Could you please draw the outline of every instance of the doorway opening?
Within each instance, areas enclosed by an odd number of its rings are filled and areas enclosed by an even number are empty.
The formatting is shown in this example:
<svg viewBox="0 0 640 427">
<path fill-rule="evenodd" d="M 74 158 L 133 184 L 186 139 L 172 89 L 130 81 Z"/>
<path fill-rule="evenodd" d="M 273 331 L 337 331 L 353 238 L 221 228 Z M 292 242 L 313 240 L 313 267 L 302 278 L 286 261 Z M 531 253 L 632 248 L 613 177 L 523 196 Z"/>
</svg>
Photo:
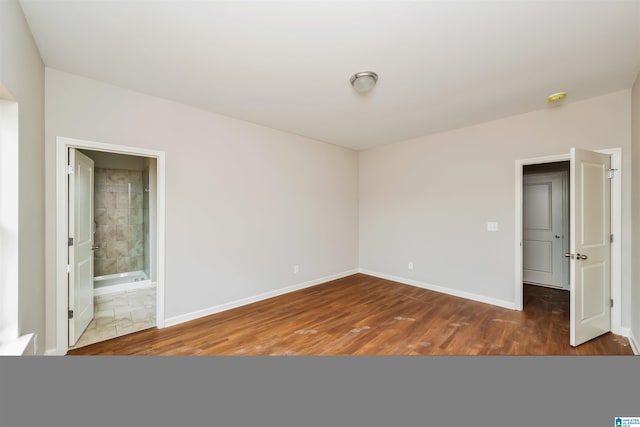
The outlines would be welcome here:
<svg viewBox="0 0 640 427">
<path fill-rule="evenodd" d="M 612 304 L 610 311 L 610 331 L 616 334 L 626 335 L 621 326 L 621 316 L 623 304 L 629 304 L 621 299 L 621 250 L 620 239 L 615 236 L 621 236 L 621 181 L 620 177 L 621 149 L 594 150 L 600 155 L 605 154 L 610 160 L 610 169 L 615 171 L 610 186 L 610 213 L 610 226 L 613 239 L 610 245 L 610 289 Z M 555 163 L 570 162 L 574 152 L 573 148 L 570 153 L 536 158 L 516 160 L 516 192 L 515 249 L 516 253 L 515 262 L 515 280 L 514 289 L 516 310 L 524 310 L 525 288 L 535 289 L 540 287 L 525 284 L 524 233 L 525 229 L 524 214 L 524 202 L 525 170 L 533 168 L 553 168 Z M 575 316 L 575 300 L 581 300 L 574 287 L 572 276 L 569 291 L 571 306 L 571 340 L 574 341 L 575 325 L 576 319 L 581 316 Z M 563 241 L 562 235 L 556 240 L 555 233 L 551 237 L 555 240 Z M 587 266 L 586 262 L 581 262 L 577 265 Z M 571 220 L 569 220 L 568 229 L 572 228 Z M 572 254 L 567 252 L 562 252 L 563 256 Z M 549 242 L 544 244 L 548 247 L 553 244 Z M 573 198 L 573 194 L 568 194 L 569 198 Z M 607 310 L 610 302 L 607 298 Z M 544 192 L 539 187 L 537 192 Z M 569 234 L 567 241 L 573 237 Z M 586 256 L 578 259 L 586 260 Z M 582 150 L 575 150 L 576 154 Z M 545 166 L 531 166 L 533 165 L 547 165 Z M 579 261 L 570 261 L 576 263 Z"/>
<path fill-rule="evenodd" d="M 70 229 L 76 238 L 83 232 L 73 233 L 74 228 L 79 228 L 86 221 L 90 247 L 87 253 L 91 258 L 88 270 L 94 273 L 89 273 L 86 294 L 94 299 L 84 301 L 88 312 L 83 323 L 81 308 L 75 311 L 78 318 L 70 319 L 69 348 L 77 348 L 156 326 L 156 279 L 155 262 L 151 263 L 150 222 L 156 222 L 156 186 L 154 180 L 150 180 L 151 170 L 156 170 L 156 160 L 152 158 L 81 149 L 70 148 L 70 159 L 81 158 L 90 165 L 86 179 L 93 182 L 93 188 L 86 188 L 90 194 L 93 189 L 88 205 L 94 204 L 92 211 L 82 212 L 87 218 L 77 218 L 71 211 L 80 211 L 81 200 L 70 193 L 69 213 Z M 80 274 L 75 274 L 74 263 L 70 262 L 70 306 L 82 307 L 82 292 L 72 292 L 71 286 L 81 287 L 76 281 L 84 280 Z M 72 179 L 79 180 L 83 179 L 80 166 L 70 178 L 70 186 L 75 184 Z M 75 252 L 82 242 L 79 237 L 69 249 Z M 76 195 L 81 188 L 76 188 Z"/>
<path fill-rule="evenodd" d="M 65 354 L 68 350 L 152 327 L 164 328 L 164 153 L 151 150 L 63 138 L 57 140 L 57 253 L 57 354 Z"/>
<path fill-rule="evenodd" d="M 523 166 L 523 187 L 522 191 L 523 227 L 523 284 L 542 286 L 565 290 L 569 290 L 570 281 L 569 274 L 569 259 L 563 255 L 569 252 L 569 185 L 570 165 L 568 161 L 527 165 Z"/>
</svg>

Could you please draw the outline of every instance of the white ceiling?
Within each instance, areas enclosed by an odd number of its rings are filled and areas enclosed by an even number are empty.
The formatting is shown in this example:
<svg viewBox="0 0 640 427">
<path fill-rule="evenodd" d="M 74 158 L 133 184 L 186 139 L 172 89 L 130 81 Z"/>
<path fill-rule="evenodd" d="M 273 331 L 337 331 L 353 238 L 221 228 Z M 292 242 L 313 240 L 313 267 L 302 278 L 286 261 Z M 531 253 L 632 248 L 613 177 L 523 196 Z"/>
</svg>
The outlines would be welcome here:
<svg viewBox="0 0 640 427">
<path fill-rule="evenodd" d="M 358 150 L 547 107 L 546 95 L 567 90 L 571 102 L 631 87 L 640 67 L 640 10 L 639 1 L 390 1 L 172 1 L 20 0 L 23 9 L 46 66 L 180 102 L 219 113 Z M 353 73 L 370 69 L 380 74 L 378 85 L 367 95 L 355 93 L 348 80 Z"/>
</svg>

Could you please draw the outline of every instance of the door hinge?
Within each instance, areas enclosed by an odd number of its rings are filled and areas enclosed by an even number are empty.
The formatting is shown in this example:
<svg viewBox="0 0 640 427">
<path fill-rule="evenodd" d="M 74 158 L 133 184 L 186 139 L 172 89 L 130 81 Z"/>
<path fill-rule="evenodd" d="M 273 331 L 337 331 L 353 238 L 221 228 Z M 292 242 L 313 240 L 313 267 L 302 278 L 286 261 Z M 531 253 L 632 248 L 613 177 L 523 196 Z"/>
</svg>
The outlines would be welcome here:
<svg viewBox="0 0 640 427">
<path fill-rule="evenodd" d="M 67 165 L 67 174 L 70 175 L 74 174 L 74 166 L 72 165 Z"/>
<path fill-rule="evenodd" d="M 610 308 L 613 308 L 614 304 L 614 300 L 612 299 L 610 299 Z"/>
<path fill-rule="evenodd" d="M 70 273 L 70 266 L 68 263 L 67 268 L 67 273 Z"/>
<path fill-rule="evenodd" d="M 610 168 L 612 169 L 608 169 L 608 177 L 609 179 L 613 179 L 615 176 L 615 172 L 619 169 Z"/>
<path fill-rule="evenodd" d="M 68 240 L 68 246 L 73 246 L 74 244 L 74 239 L 73 237 L 69 237 Z"/>
<path fill-rule="evenodd" d="M 613 243 L 614 241 L 614 235 L 612 234 L 610 234 L 610 243 Z"/>
<path fill-rule="evenodd" d="M 74 317 L 74 311 L 72 310 L 68 310 L 68 319 L 73 319 Z"/>
</svg>

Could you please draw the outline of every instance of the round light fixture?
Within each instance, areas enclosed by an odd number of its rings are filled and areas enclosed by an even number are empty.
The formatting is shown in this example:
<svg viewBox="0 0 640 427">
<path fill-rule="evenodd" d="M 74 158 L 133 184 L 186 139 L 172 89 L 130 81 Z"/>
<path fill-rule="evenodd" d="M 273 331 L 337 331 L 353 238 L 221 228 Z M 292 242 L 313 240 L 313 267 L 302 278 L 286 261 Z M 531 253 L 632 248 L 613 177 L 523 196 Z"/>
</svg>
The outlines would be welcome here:
<svg viewBox="0 0 640 427">
<path fill-rule="evenodd" d="M 357 92 L 365 93 L 371 90 L 375 85 L 378 79 L 378 75 L 374 72 L 370 71 L 365 71 L 363 72 L 359 72 L 351 76 L 350 80 L 351 84 Z"/>
<path fill-rule="evenodd" d="M 548 103 L 553 103 L 561 100 L 567 97 L 567 93 L 565 92 L 560 92 L 550 95 L 549 95 L 547 99 Z"/>
</svg>

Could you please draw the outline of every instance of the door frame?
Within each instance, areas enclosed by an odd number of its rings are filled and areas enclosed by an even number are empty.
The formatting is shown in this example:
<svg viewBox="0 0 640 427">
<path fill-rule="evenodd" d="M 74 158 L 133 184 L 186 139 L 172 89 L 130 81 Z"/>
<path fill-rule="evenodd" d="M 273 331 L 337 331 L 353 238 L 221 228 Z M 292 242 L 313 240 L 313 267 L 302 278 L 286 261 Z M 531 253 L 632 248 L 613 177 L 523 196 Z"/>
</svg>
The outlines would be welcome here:
<svg viewBox="0 0 640 427">
<path fill-rule="evenodd" d="M 68 232 L 68 175 L 66 169 L 68 162 L 68 148 L 74 148 L 146 157 L 156 159 L 156 191 L 157 195 L 156 218 L 157 225 L 156 250 L 157 281 L 156 286 L 156 328 L 165 328 L 165 152 L 130 146 L 109 144 L 91 141 L 61 137 L 56 137 L 56 211 L 57 215 L 56 228 L 56 333 L 56 354 L 65 355 L 68 350 L 68 317 L 67 313 L 69 301 L 68 294 L 67 254 L 68 250 L 67 242 Z"/>
<path fill-rule="evenodd" d="M 629 303 L 621 301 L 622 285 L 621 242 L 622 238 L 621 229 L 622 218 L 621 201 L 622 194 L 621 163 L 622 148 L 611 148 L 591 151 L 611 155 L 611 168 L 617 171 L 612 181 L 611 194 L 611 232 L 614 236 L 614 240 L 611 246 L 611 297 L 614 301 L 614 305 L 611 309 L 611 329 L 613 333 L 626 336 L 626 331 L 622 327 L 622 305 Z M 514 305 L 516 310 L 523 311 L 523 255 L 522 244 L 523 232 L 522 228 L 523 176 L 523 167 L 527 165 L 540 164 L 564 161 L 570 161 L 570 152 L 562 154 L 515 160 L 515 194 L 515 261 Z"/>
</svg>

